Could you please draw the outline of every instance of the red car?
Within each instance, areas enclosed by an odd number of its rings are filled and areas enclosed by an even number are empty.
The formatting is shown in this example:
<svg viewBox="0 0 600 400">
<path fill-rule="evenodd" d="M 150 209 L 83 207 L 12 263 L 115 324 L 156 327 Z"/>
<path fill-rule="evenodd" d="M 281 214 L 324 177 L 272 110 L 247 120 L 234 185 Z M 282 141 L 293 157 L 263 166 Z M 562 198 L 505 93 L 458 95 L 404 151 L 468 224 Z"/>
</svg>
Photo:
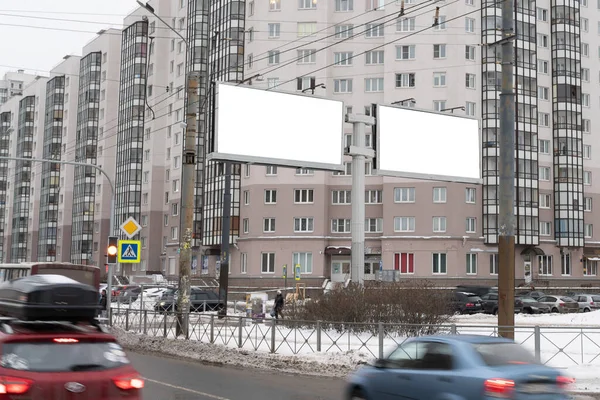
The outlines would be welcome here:
<svg viewBox="0 0 600 400">
<path fill-rule="evenodd" d="M 93 323 L 78 324 L 66 322 L 57 322 L 23 321 L 12 318 L 0 318 L 0 400 L 9 399 L 80 400 L 135 400 L 142 399 L 142 391 L 144 380 L 131 364 L 122 348 L 110 334 L 100 325 Z"/>
</svg>

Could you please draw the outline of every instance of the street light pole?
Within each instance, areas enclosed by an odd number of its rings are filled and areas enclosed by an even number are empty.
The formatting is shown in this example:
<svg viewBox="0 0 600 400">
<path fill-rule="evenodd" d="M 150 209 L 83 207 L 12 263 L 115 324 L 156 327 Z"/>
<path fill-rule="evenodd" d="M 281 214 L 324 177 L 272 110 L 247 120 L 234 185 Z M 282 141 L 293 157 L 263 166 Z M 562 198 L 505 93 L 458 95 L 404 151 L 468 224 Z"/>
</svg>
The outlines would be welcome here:
<svg viewBox="0 0 600 400">
<path fill-rule="evenodd" d="M 111 189 L 110 218 L 109 223 L 110 227 L 108 236 L 112 235 L 115 229 L 114 224 L 115 198 L 116 194 L 114 183 L 106 172 L 101 168 L 96 165 L 78 162 L 47 159 L 30 158 L 20 157 L 0 156 L 0 160 L 24 161 L 29 162 L 34 162 L 54 164 L 60 164 L 86 167 L 90 167 L 102 173 L 106 178 Z M 112 278 L 114 271 L 114 264 L 109 264 L 109 268 L 107 280 L 107 303 L 110 307 L 111 302 L 112 284 Z"/>
<path fill-rule="evenodd" d="M 184 319 L 188 317 L 190 306 L 192 249 L 195 198 L 194 194 L 196 183 L 196 146 L 200 107 L 198 90 L 200 83 L 200 77 L 198 72 L 190 71 L 187 76 L 186 83 L 187 96 L 186 101 L 186 122 L 182 162 L 181 209 L 179 243 L 179 293 L 177 301 L 177 315 L 176 336 L 187 335 L 187 324 Z M 150 5 L 137 0 L 138 4 L 149 12 L 182 39 L 186 47 L 186 57 L 190 54 L 190 44 L 178 31 L 163 20 Z"/>
</svg>

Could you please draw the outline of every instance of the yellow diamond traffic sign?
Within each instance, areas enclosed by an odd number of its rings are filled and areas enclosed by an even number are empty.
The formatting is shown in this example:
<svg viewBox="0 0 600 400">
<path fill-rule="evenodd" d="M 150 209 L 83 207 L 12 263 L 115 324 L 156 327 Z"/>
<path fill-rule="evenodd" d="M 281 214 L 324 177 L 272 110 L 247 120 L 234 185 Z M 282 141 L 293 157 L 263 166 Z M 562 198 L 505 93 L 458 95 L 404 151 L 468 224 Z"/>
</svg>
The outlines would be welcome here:
<svg viewBox="0 0 600 400">
<path fill-rule="evenodd" d="M 133 217 L 129 217 L 120 227 L 121 231 L 130 239 L 139 232 L 142 228 Z"/>
</svg>

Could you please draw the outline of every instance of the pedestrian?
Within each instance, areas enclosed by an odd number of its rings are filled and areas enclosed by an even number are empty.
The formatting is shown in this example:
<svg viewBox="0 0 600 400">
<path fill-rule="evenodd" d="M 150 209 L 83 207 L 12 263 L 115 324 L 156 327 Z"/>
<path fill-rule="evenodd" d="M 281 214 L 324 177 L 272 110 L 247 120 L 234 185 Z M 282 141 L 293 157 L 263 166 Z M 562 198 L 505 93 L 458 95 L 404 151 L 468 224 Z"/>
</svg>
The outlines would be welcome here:
<svg viewBox="0 0 600 400">
<path fill-rule="evenodd" d="M 107 301 L 107 293 L 105 289 L 103 289 L 102 292 L 100 299 L 100 317 L 104 318 L 106 317 Z"/>
<path fill-rule="evenodd" d="M 278 320 L 280 316 L 283 320 L 284 317 L 282 312 L 284 305 L 284 298 L 280 289 L 279 291 L 278 289 L 277 294 L 275 300 L 274 306 L 275 316 L 276 320 Z"/>
</svg>

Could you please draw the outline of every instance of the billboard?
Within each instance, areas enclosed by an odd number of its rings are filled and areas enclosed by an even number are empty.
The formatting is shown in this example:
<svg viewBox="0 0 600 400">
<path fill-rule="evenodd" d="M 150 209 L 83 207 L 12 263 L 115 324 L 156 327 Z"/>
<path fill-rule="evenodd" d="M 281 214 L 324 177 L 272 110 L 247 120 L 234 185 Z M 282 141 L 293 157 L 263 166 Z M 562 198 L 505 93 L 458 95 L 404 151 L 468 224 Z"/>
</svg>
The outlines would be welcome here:
<svg viewBox="0 0 600 400">
<path fill-rule="evenodd" d="M 481 183 L 481 152 L 479 120 L 446 113 L 441 113 L 391 106 L 377 105 L 376 139 L 377 153 L 375 169 L 378 175 L 420 179 L 473 183 Z"/>
<path fill-rule="evenodd" d="M 322 170 L 343 171 L 344 134 L 343 136 L 344 106 L 342 101 L 324 99 L 307 95 L 285 93 L 223 83 L 217 83 L 216 89 L 215 131 L 213 152 L 207 155 L 208 160 L 213 160 L 307 168 Z"/>
</svg>

